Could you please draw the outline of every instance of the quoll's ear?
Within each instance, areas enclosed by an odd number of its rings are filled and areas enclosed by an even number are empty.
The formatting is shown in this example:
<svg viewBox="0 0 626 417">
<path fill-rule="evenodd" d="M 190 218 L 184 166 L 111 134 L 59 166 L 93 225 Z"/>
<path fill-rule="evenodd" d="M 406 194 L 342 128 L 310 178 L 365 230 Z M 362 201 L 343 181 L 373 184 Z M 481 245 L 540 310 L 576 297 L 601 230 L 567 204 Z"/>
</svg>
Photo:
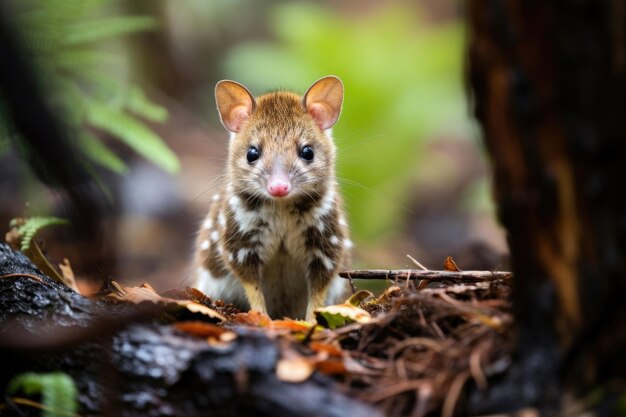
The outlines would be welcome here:
<svg viewBox="0 0 626 417">
<path fill-rule="evenodd" d="M 255 100 L 252 94 L 242 85 L 236 82 L 228 80 L 223 80 L 218 82 L 215 88 L 215 96 L 218 110 L 222 123 L 227 130 L 235 133 L 239 132 L 243 124 L 253 112 L 256 106 Z"/>
<path fill-rule="evenodd" d="M 339 117 L 341 111 L 344 90 L 342 81 L 337 76 L 326 76 L 313 84 L 308 90 L 303 98 L 303 104 L 306 110 L 314 119 L 319 128 L 323 130 L 330 128 L 335 124 Z"/>
</svg>

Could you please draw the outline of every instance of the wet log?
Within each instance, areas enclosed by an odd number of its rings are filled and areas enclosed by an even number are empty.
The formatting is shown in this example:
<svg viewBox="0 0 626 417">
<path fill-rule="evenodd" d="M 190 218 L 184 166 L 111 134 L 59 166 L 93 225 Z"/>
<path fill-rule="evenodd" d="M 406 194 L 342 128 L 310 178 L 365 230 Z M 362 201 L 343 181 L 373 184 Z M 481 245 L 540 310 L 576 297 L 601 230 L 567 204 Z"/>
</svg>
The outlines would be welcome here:
<svg viewBox="0 0 626 417">
<path fill-rule="evenodd" d="M 565 391 L 578 397 L 612 379 L 626 376 L 626 279 L 626 194 L 620 191 L 626 175 L 626 124 L 624 118 L 624 98 L 626 94 L 626 8 L 623 2 L 607 0 L 593 1 L 537 1 L 471 0 L 467 3 L 468 17 L 469 82 L 475 114 L 482 126 L 485 144 L 491 159 L 499 218 L 507 230 L 514 276 L 514 307 L 518 336 L 513 366 L 486 395 L 474 397 L 477 412 L 502 411 L 534 405 L 546 415 L 556 414 Z"/>
<path fill-rule="evenodd" d="M 332 379 L 319 374 L 300 384 L 287 383 L 277 378 L 275 370 L 282 346 L 259 331 L 235 329 L 238 338 L 227 344 L 210 344 L 201 338 L 194 338 L 156 320 L 159 311 L 130 305 L 113 305 L 87 299 L 47 278 L 20 253 L 0 245 L 0 375 L 0 391 L 4 391 L 9 380 L 19 373 L 29 371 L 39 372 L 60 371 L 69 374 L 77 383 L 81 416 L 109 415 L 124 416 L 233 416 L 378 416 L 378 412 L 344 395 Z M 25 410 L 13 414 L 5 409 L 2 415 L 24 415 Z"/>
</svg>

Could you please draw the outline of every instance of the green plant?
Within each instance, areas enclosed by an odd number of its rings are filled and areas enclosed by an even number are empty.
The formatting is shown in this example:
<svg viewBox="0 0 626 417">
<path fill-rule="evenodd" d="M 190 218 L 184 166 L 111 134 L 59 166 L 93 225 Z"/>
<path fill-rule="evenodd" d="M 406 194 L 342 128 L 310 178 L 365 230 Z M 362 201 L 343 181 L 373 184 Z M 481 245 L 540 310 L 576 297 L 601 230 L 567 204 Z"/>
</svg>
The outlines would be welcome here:
<svg viewBox="0 0 626 417">
<path fill-rule="evenodd" d="M 32 373 L 25 373 L 17 376 L 10 381 L 7 391 L 12 394 L 20 390 L 27 395 L 41 394 L 41 403 L 40 407 L 43 411 L 43 417 L 65 417 L 75 415 L 77 408 L 77 390 L 74 381 L 68 374 L 58 372 L 44 374 Z M 24 403 L 28 405 L 35 405 L 32 403 L 23 401 L 21 402 L 13 400 L 17 403 Z"/>
<path fill-rule="evenodd" d="M 278 4 L 270 14 L 270 26 L 277 40 L 270 42 L 251 42 L 237 47 L 229 54 L 224 70 L 226 77 L 236 79 L 258 92 L 273 88 L 304 88 L 320 77 L 329 74 L 337 75 L 344 81 L 346 93 L 342 115 L 333 131 L 338 148 L 338 169 L 355 238 L 362 242 L 389 238 L 402 228 L 408 213 L 405 206 L 413 196 L 407 194 L 409 184 L 422 157 L 426 140 L 439 134 L 470 131 L 462 83 L 463 31 L 459 22 L 432 26 L 415 8 L 400 2 L 387 3 L 358 16 L 344 15 L 314 2 Z"/>
<path fill-rule="evenodd" d="M 179 168 L 178 158 L 167 146 L 145 123 L 142 119 L 153 122 L 163 122 L 167 117 L 167 110 L 149 100 L 140 87 L 124 80 L 121 56 L 105 49 L 100 45 L 104 41 L 110 41 L 125 35 L 155 29 L 157 22 L 150 16 L 101 16 L 103 8 L 119 0 L 25 0 L 16 5 L 14 23 L 18 36 L 35 66 L 48 96 L 51 107 L 59 110 L 68 126 L 67 130 L 78 147 L 87 158 L 117 173 L 123 173 L 127 168 L 125 164 L 93 131 L 100 130 L 123 142 L 140 154 L 168 172 L 177 172 Z M 0 98 L 0 134 L 5 142 L 7 136 L 11 136 L 9 124 Z"/>
<path fill-rule="evenodd" d="M 65 225 L 70 223 L 65 219 L 54 217 L 30 217 L 28 218 L 21 218 L 13 219 L 10 224 L 10 228 L 16 228 L 17 232 L 20 237 L 20 250 L 24 252 L 29 250 L 34 237 L 42 229 L 55 225 Z"/>
</svg>

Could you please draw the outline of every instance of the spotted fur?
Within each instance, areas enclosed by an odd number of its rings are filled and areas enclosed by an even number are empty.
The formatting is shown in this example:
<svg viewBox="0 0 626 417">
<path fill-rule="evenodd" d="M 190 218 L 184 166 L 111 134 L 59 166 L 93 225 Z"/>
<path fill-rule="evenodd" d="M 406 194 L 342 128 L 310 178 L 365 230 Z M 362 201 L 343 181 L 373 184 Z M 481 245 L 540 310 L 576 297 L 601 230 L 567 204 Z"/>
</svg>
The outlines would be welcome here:
<svg viewBox="0 0 626 417">
<path fill-rule="evenodd" d="M 244 309 L 251 308 L 266 312 L 272 317 L 312 318 L 313 310 L 325 303 L 335 303 L 343 300 L 347 292 L 347 284 L 336 275 L 338 271 L 347 266 L 351 244 L 340 197 L 334 175 L 335 146 L 329 133 L 327 117 L 338 117 L 338 113 L 328 116 L 326 108 L 318 109 L 305 98 L 289 92 L 272 92 L 256 99 L 246 97 L 246 89 L 234 83 L 221 103 L 218 91 L 218 106 L 224 125 L 235 132 L 231 135 L 226 182 L 215 197 L 198 233 L 195 260 L 195 285 L 210 296 L 234 302 Z M 267 178 L 277 165 L 289 175 L 294 190 L 286 197 L 274 198 L 265 192 Z M 313 91 L 314 88 L 337 88 L 338 79 L 326 77 L 309 89 L 322 99 L 337 92 Z M 297 152 L 305 146 L 311 146 L 316 154 L 312 161 L 303 160 Z M 261 156 L 254 164 L 247 161 L 246 154 L 250 146 L 256 146 Z"/>
</svg>

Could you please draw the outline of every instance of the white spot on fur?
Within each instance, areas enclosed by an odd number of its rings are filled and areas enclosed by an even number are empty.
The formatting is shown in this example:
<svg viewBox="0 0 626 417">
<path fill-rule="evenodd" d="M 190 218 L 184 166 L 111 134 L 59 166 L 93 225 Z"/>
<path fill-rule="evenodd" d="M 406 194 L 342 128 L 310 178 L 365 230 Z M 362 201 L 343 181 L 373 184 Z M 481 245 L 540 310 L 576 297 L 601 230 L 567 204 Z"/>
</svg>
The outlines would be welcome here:
<svg viewBox="0 0 626 417">
<path fill-rule="evenodd" d="M 347 289 L 348 281 L 339 277 L 340 276 L 336 276 L 332 279 L 327 295 L 326 300 L 326 304 L 331 305 L 340 303 L 344 302 L 347 294 Z"/>
<path fill-rule="evenodd" d="M 209 240 L 204 240 L 201 244 L 201 249 L 204 251 L 208 250 L 210 246 L 210 244 Z"/>
<path fill-rule="evenodd" d="M 252 250 L 248 248 L 242 248 L 237 251 L 237 262 L 241 265 L 244 261 L 247 255 L 252 252 Z"/>
<path fill-rule="evenodd" d="M 329 213 L 333 208 L 335 197 L 335 191 L 331 188 L 322 199 L 320 206 L 315 209 L 314 213 L 314 217 L 317 221 L 323 216 Z M 318 229 L 323 230 L 323 224 L 321 228 L 320 227 L 321 222 L 318 223 Z"/>
<path fill-rule="evenodd" d="M 219 235 L 218 231 L 213 231 L 210 236 L 211 241 L 216 242 L 218 240 L 219 236 Z"/>
<path fill-rule="evenodd" d="M 317 250 L 316 250 L 314 251 L 313 252 L 313 256 L 321 261 L 325 268 L 329 270 L 333 270 L 334 269 L 334 265 L 331 259 L 324 255 L 321 251 Z"/>
<path fill-rule="evenodd" d="M 344 248 L 349 249 L 351 249 L 353 247 L 353 243 L 350 239 L 346 239 L 344 242 Z"/>
<path fill-rule="evenodd" d="M 340 242 L 339 238 L 335 235 L 332 235 L 329 240 L 331 244 L 337 246 Z"/>
<path fill-rule="evenodd" d="M 220 213 L 218 216 L 218 223 L 223 229 L 226 225 L 226 219 L 223 213 Z"/>
<path fill-rule="evenodd" d="M 239 230 L 246 232 L 252 230 L 256 228 L 259 217 L 259 213 L 253 211 L 249 211 L 241 207 L 233 207 L 233 212 L 235 220 L 239 227 Z"/>
<path fill-rule="evenodd" d="M 233 210 L 235 210 L 241 206 L 241 201 L 239 197 L 235 195 L 233 195 L 229 200 L 229 204 Z"/>
<path fill-rule="evenodd" d="M 230 252 L 228 252 L 226 253 L 228 261 L 231 262 L 232 262 L 234 258 L 232 253 Z"/>
<path fill-rule="evenodd" d="M 220 197 L 220 195 L 218 194 L 214 194 L 212 197 L 212 201 L 218 201 Z"/>
<path fill-rule="evenodd" d="M 244 290 L 239 280 L 229 274 L 225 276 L 214 277 L 206 268 L 198 268 L 196 272 L 196 278 L 194 286 L 209 296 L 216 299 L 221 299 L 247 306 L 247 301 Z"/>
<path fill-rule="evenodd" d="M 339 225 L 346 227 L 347 227 L 347 223 L 345 218 L 342 216 L 341 216 L 338 221 Z"/>
<path fill-rule="evenodd" d="M 209 230 L 207 229 L 211 229 L 213 226 L 213 220 L 211 218 L 207 218 L 204 222 L 203 224 L 203 228 Z"/>
</svg>

